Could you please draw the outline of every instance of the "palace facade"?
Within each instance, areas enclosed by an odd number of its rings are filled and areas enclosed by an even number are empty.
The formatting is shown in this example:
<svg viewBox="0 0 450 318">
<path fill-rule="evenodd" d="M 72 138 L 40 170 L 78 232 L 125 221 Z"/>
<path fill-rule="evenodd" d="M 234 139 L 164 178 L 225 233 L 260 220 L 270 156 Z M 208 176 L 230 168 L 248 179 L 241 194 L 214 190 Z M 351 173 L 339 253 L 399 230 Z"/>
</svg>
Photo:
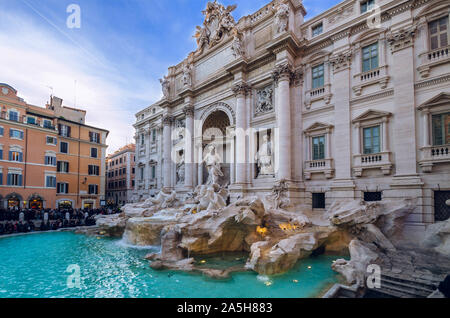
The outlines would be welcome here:
<svg viewBox="0 0 450 318">
<path fill-rule="evenodd" d="M 0 84 L 0 105 L 1 109 L 0 124 L 0 208 L 32 208 L 36 209 L 65 207 L 82 208 L 96 208 L 100 206 L 100 202 L 105 199 L 105 164 L 107 131 L 100 128 L 92 127 L 85 124 L 86 111 L 67 107 L 62 105 L 62 99 L 52 96 L 49 104 L 45 108 L 27 104 L 22 98 L 18 97 L 16 89 L 7 84 Z"/>
<path fill-rule="evenodd" d="M 135 183 L 135 144 L 128 144 L 107 157 L 106 160 L 106 200 L 109 205 L 124 205 L 132 202 L 132 198 L 134 193 Z"/>
<path fill-rule="evenodd" d="M 205 18 L 196 35 L 198 48 L 179 64 L 169 68 L 168 73 L 161 81 L 164 98 L 136 115 L 136 161 L 137 177 L 134 200 L 143 200 L 162 187 L 174 189 L 182 196 L 206 181 L 207 173 L 202 162 L 208 145 L 213 145 L 223 160 L 221 185 L 228 186 L 231 201 L 241 197 L 269 193 L 278 181 L 287 180 L 290 201 L 315 209 L 325 209 L 337 200 L 356 200 L 372 201 L 411 198 L 417 201 L 417 208 L 408 218 L 409 228 L 417 231 L 429 224 L 450 218 L 450 178 L 450 84 L 449 25 L 450 1 L 444 0 L 347 0 L 305 22 L 306 11 L 301 0 L 274 0 L 255 13 L 235 21 L 231 14 L 235 6 L 225 7 L 216 2 L 209 2 L 204 12 Z"/>
</svg>

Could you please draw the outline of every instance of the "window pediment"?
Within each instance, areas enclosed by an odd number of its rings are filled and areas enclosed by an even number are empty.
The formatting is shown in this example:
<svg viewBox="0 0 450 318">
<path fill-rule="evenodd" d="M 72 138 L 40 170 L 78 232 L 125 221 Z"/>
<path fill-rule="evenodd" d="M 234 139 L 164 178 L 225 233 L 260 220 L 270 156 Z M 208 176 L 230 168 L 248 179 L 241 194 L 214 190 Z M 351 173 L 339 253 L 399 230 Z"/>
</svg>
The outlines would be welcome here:
<svg viewBox="0 0 450 318">
<path fill-rule="evenodd" d="M 356 118 L 351 122 L 356 123 L 358 123 L 366 121 L 374 120 L 379 119 L 379 120 L 390 117 L 393 114 L 389 112 L 378 111 L 372 110 L 368 110 Z"/>
<path fill-rule="evenodd" d="M 426 110 L 431 108 L 440 106 L 445 105 L 450 105 L 450 93 L 443 92 L 429 100 L 424 103 L 417 108 L 420 110 Z"/>
<path fill-rule="evenodd" d="M 308 134 L 320 132 L 326 132 L 330 131 L 334 127 L 333 125 L 319 122 L 313 123 L 310 127 L 305 130 L 304 131 L 305 134 Z"/>
</svg>

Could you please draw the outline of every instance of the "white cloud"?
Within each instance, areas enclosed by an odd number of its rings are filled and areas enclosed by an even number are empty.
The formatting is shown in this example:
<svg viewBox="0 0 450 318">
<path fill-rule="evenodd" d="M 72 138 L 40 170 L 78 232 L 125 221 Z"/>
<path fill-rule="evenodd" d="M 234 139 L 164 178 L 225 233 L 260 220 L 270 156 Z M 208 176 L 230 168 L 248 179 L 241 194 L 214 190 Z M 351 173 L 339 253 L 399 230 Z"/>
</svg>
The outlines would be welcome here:
<svg viewBox="0 0 450 318">
<path fill-rule="evenodd" d="M 98 53 L 87 50 L 66 39 L 45 24 L 34 24 L 29 17 L 10 12 L 2 11 L 0 15 L 0 65 L 1 73 L 0 82 L 5 82 L 13 86 L 28 103 L 44 107 L 49 98 L 51 91 L 47 86 L 51 86 L 55 95 L 64 99 L 67 106 L 74 107 L 76 91 L 76 107 L 87 110 L 87 124 L 110 130 L 110 134 L 107 142 L 110 146 L 107 152 L 113 152 L 127 142 L 131 142 L 134 131 L 132 125 L 135 121 L 134 114 L 137 110 L 143 108 L 147 100 L 156 101 L 161 95 L 159 85 L 147 78 L 139 78 L 121 73 Z"/>
</svg>

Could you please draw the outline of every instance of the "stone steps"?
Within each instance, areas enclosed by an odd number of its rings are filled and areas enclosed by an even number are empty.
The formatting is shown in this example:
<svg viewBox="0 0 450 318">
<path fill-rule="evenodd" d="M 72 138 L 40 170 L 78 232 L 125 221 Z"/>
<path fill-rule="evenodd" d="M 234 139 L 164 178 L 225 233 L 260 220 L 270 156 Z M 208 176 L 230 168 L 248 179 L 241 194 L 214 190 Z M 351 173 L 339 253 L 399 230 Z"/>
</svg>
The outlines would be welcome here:
<svg viewBox="0 0 450 318">
<path fill-rule="evenodd" d="M 428 281 L 423 279 L 415 278 L 408 276 L 391 273 L 383 273 L 381 276 L 381 288 L 375 290 L 375 293 L 385 294 L 392 297 L 401 298 L 426 298 L 435 291 L 437 287 L 435 279 Z"/>
</svg>

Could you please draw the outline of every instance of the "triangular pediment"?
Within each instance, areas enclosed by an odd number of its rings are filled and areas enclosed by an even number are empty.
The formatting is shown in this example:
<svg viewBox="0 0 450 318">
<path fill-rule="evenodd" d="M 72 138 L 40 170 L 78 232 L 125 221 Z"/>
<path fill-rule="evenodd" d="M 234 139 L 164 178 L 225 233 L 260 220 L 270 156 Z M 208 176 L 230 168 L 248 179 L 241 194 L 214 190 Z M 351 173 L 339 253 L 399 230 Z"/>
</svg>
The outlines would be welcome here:
<svg viewBox="0 0 450 318">
<path fill-rule="evenodd" d="M 369 120 L 392 116 L 390 112 L 379 111 L 373 110 L 368 110 L 353 120 L 353 123 Z"/>
<path fill-rule="evenodd" d="M 305 132 L 311 132 L 323 130 L 334 128 L 332 127 L 334 126 L 329 124 L 318 122 L 315 123 L 310 126 L 310 127 L 305 130 Z"/>
<path fill-rule="evenodd" d="M 427 108 L 430 108 L 443 105 L 446 104 L 450 104 L 450 93 L 444 92 L 443 92 L 427 101 L 418 107 L 419 111 L 420 110 Z"/>
</svg>

